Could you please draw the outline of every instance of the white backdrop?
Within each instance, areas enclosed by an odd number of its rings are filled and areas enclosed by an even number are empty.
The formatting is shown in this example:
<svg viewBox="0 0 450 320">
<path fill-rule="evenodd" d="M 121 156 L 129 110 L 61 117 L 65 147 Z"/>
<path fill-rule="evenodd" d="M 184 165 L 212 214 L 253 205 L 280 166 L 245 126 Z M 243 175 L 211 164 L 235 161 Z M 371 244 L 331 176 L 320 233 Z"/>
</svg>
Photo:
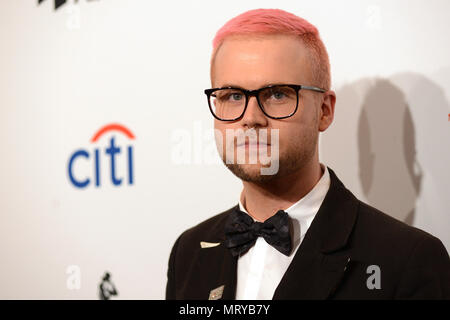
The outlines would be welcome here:
<svg viewBox="0 0 450 320">
<path fill-rule="evenodd" d="M 330 55 L 333 84 L 337 97 L 335 123 L 320 138 L 321 161 L 331 167 L 356 196 L 398 218 L 433 234 L 450 250 L 450 173 L 448 169 L 450 128 L 450 45 L 448 40 L 450 1 L 438 1 L 212 1 L 70 0 L 55 11 L 53 1 L 5 0 L 0 2 L 0 144 L 1 148 L 0 185 L 0 299 L 98 299 L 98 286 L 105 271 L 109 271 L 122 299 L 160 299 L 164 297 L 168 256 L 176 237 L 187 228 L 236 204 L 241 190 L 241 183 L 218 161 L 211 133 L 213 122 L 202 90 L 209 87 L 209 61 L 215 32 L 229 19 L 246 10 L 257 8 L 281 8 L 305 18 L 318 27 Z M 118 130 L 108 131 L 95 142 L 90 142 L 95 133 L 106 125 L 118 123 L 135 135 L 133 140 Z M 74 159 L 72 173 L 77 182 L 90 178 L 87 187 L 78 188 L 69 180 L 69 158 L 80 149 L 83 154 Z M 110 158 L 115 160 L 115 180 L 123 178 L 121 185 L 113 185 Z M 115 155 L 107 154 L 112 137 L 117 148 Z M 95 150 L 98 150 L 99 182 L 97 187 Z M 132 152 L 131 162 L 126 153 L 130 145 Z M 132 183 L 128 180 L 131 165 Z"/>
</svg>

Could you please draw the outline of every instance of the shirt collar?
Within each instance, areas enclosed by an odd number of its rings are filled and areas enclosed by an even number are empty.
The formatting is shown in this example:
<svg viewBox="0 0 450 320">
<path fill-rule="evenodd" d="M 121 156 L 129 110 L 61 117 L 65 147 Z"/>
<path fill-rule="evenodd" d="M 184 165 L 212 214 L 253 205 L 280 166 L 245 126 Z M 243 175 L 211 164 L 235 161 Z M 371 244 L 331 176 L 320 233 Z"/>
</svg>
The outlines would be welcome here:
<svg viewBox="0 0 450 320">
<path fill-rule="evenodd" d="M 320 164 L 323 171 L 323 174 L 312 190 L 299 200 L 288 208 L 284 210 L 294 221 L 294 225 L 298 222 L 299 226 L 299 230 L 294 226 L 294 236 L 297 240 L 303 237 L 312 221 L 315 215 L 318 211 L 329 189 L 330 183 L 330 175 L 327 166 Z M 240 210 L 248 214 L 241 202 L 239 197 L 239 206 Z"/>
</svg>

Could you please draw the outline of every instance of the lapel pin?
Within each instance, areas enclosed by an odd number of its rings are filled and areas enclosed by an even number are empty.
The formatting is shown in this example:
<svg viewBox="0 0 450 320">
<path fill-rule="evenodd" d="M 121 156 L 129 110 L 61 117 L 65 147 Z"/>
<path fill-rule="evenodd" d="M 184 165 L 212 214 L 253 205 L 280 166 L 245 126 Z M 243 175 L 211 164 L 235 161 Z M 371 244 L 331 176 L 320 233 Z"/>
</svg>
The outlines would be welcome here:
<svg viewBox="0 0 450 320">
<path fill-rule="evenodd" d="M 208 300 L 217 300 L 222 298 L 223 293 L 225 285 L 223 285 L 219 287 L 210 291 L 209 298 Z"/>
<path fill-rule="evenodd" d="M 208 242 L 201 241 L 200 244 L 201 248 L 208 248 L 215 247 L 220 245 L 220 242 L 216 243 Z"/>
<path fill-rule="evenodd" d="M 346 264 L 343 271 L 345 272 L 351 259 L 350 260 L 350 256 L 347 260 Z"/>
</svg>

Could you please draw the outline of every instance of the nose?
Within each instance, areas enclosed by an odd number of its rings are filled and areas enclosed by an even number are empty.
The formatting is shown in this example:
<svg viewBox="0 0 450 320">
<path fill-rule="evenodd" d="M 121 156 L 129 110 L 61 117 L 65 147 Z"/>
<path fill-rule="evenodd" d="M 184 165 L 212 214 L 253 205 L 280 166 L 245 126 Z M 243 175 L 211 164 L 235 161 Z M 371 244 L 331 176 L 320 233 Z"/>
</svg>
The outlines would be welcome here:
<svg viewBox="0 0 450 320">
<path fill-rule="evenodd" d="M 258 127 L 266 127 L 268 124 L 268 120 L 267 118 L 262 111 L 258 104 L 258 102 L 255 96 L 251 96 L 250 98 L 249 96 L 248 104 L 244 114 L 241 120 L 242 125 L 245 127 L 249 128 Z"/>
</svg>

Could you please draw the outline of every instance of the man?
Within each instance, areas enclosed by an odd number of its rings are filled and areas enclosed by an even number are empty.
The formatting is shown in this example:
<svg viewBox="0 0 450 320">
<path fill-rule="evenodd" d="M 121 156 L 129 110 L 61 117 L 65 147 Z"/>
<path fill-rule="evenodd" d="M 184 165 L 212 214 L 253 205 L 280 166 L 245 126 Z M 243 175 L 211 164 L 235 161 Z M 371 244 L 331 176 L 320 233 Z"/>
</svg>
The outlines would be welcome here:
<svg viewBox="0 0 450 320">
<path fill-rule="evenodd" d="M 216 34 L 211 62 L 211 77 L 212 89 L 205 90 L 217 133 L 218 149 L 226 166 L 243 181 L 243 187 L 238 204 L 186 231 L 176 241 L 170 254 L 166 299 L 407 299 L 411 298 L 450 299 L 450 260 L 447 252 L 440 240 L 425 232 L 407 225 L 358 200 L 342 183 L 332 170 L 319 162 L 318 151 L 318 135 L 329 127 L 333 120 L 336 96 L 330 88 L 330 70 L 327 53 L 316 28 L 303 19 L 282 10 L 270 9 L 259 9 L 245 12 L 226 23 Z M 257 162 L 249 160 L 255 153 L 261 156 Z"/>
</svg>

